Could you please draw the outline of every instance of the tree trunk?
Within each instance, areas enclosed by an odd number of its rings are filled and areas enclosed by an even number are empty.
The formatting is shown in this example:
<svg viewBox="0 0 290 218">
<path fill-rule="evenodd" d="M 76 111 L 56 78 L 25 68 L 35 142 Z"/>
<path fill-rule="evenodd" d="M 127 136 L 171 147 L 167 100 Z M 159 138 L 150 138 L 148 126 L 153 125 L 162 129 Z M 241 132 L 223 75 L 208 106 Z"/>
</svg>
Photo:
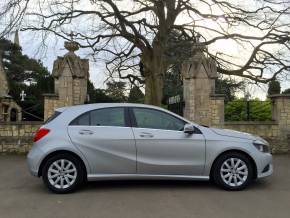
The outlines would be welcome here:
<svg viewBox="0 0 290 218">
<path fill-rule="evenodd" d="M 156 73 L 152 72 L 146 77 L 145 78 L 145 103 L 148 104 L 152 105 L 161 106 L 163 95 L 163 80 L 161 75 L 156 75 Z"/>
<path fill-rule="evenodd" d="M 150 58 L 147 57 L 142 59 L 144 66 L 145 86 L 145 103 L 148 104 L 159 106 L 161 106 L 162 102 L 163 94 L 163 83 L 164 85 L 163 79 L 164 71 L 167 69 L 164 67 L 164 63 L 162 55 L 157 55 L 153 53 Z"/>
</svg>

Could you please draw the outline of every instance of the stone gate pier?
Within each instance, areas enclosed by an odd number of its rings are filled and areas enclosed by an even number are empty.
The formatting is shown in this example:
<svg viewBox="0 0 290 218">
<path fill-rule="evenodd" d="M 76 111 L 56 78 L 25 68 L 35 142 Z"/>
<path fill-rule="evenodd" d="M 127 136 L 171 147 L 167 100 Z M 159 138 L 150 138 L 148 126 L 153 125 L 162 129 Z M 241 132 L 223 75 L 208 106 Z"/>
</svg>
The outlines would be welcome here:
<svg viewBox="0 0 290 218">
<path fill-rule="evenodd" d="M 74 53 L 79 49 L 78 43 L 71 41 L 69 42 L 65 42 L 65 47 L 69 52 L 62 57 L 58 57 L 55 61 L 53 67 L 52 75 L 54 78 L 54 86 L 55 92 L 48 94 L 44 94 L 44 120 L 51 116 L 56 108 L 75 105 L 82 104 L 86 101 L 87 95 L 87 84 L 89 76 L 89 63 L 88 59 L 82 59 Z"/>
<path fill-rule="evenodd" d="M 77 42 L 69 41 L 71 42 L 65 42 L 65 48 L 69 51 L 62 57 L 58 57 L 53 66 L 54 88 L 54 93 L 46 94 L 44 96 L 44 118 L 45 120 L 53 113 L 55 109 L 60 107 L 81 104 L 85 102 L 87 95 L 87 84 L 89 76 L 89 63 L 87 59 L 82 59 L 74 53 L 79 49 Z M 9 113 L 14 108 L 21 110 L 12 99 L 7 97 L 8 89 L 8 85 L 5 73 L 0 61 L 0 153 L 24 153 L 30 150 L 34 133 L 44 122 L 28 121 L 21 121 L 21 117 L 18 117 L 17 122 L 9 119 Z M 19 112 L 17 116 L 22 116 Z"/>
<path fill-rule="evenodd" d="M 272 102 L 272 121 L 237 121 L 225 122 L 224 117 L 224 96 L 215 93 L 215 81 L 217 77 L 217 73 L 216 64 L 213 59 L 205 56 L 201 49 L 190 59 L 183 63 L 182 68 L 183 83 L 184 89 L 183 93 L 185 104 L 184 113 L 184 117 L 192 121 L 203 125 L 231 129 L 246 132 L 261 136 L 270 142 L 272 151 L 274 153 L 282 153 L 289 152 L 290 148 L 290 95 L 277 95 L 269 96 Z"/>
<path fill-rule="evenodd" d="M 224 99 L 223 95 L 219 95 L 215 93 L 215 81 L 218 77 L 217 73 L 216 64 L 214 60 L 203 55 L 202 48 L 197 50 L 196 54 L 190 59 L 183 63 L 182 67 L 183 89 L 183 93 L 185 104 L 184 112 L 184 116 L 188 119 L 207 126 L 212 125 L 219 125 L 223 124 L 224 120 Z"/>
</svg>

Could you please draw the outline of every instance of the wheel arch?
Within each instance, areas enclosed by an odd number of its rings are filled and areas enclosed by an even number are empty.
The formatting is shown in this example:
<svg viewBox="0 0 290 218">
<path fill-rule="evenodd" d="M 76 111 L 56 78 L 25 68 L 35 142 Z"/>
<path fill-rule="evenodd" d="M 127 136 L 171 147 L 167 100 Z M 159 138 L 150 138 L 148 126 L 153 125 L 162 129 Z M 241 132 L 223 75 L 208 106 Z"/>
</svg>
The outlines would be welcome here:
<svg viewBox="0 0 290 218">
<path fill-rule="evenodd" d="M 81 164 L 85 174 L 83 174 L 87 176 L 87 169 L 86 165 L 84 161 L 79 155 L 74 152 L 67 150 L 57 150 L 55 151 L 54 151 L 46 155 L 44 159 L 42 160 L 38 170 L 38 177 L 41 177 L 42 175 L 42 171 L 46 161 L 50 158 L 57 154 L 69 154 L 73 156 L 79 160 Z"/>
<path fill-rule="evenodd" d="M 214 160 L 211 166 L 210 173 L 210 179 L 212 179 L 213 171 L 216 161 L 223 155 L 225 154 L 234 152 L 242 154 L 248 157 L 251 162 L 251 163 L 253 167 L 254 174 L 253 179 L 256 179 L 257 177 L 257 167 L 256 163 L 252 157 L 246 152 L 241 150 L 235 149 L 232 149 L 224 151 L 217 156 Z"/>
</svg>

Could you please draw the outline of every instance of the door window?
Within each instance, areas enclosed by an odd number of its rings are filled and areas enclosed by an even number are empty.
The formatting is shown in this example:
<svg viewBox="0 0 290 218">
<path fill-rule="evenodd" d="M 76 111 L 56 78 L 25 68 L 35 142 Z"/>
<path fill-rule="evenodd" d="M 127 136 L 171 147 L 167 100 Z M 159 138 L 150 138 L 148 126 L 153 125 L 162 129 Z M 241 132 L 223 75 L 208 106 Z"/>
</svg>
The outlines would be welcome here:
<svg viewBox="0 0 290 218">
<path fill-rule="evenodd" d="M 76 126 L 80 125 L 78 126 L 89 126 L 90 124 L 90 114 L 91 113 L 87 112 L 83 114 L 78 117 L 71 122 L 70 125 Z"/>
<path fill-rule="evenodd" d="M 122 108 L 105 108 L 107 109 L 103 109 L 95 110 L 90 112 L 91 122 L 91 126 L 125 126 L 125 122 L 124 109 Z"/>
<path fill-rule="evenodd" d="M 179 119 L 171 115 L 164 112 L 152 109 L 138 108 L 133 108 L 133 112 L 135 116 L 137 127 L 142 128 L 160 129 L 182 131 L 184 127 L 185 123 L 185 121 Z"/>
<path fill-rule="evenodd" d="M 70 125 L 74 125 L 93 126 L 119 126 L 123 127 L 126 126 L 125 121 L 124 108 L 105 108 L 103 109 L 99 109 L 88 112 L 85 113 L 81 115 L 74 120 L 72 122 Z"/>
</svg>

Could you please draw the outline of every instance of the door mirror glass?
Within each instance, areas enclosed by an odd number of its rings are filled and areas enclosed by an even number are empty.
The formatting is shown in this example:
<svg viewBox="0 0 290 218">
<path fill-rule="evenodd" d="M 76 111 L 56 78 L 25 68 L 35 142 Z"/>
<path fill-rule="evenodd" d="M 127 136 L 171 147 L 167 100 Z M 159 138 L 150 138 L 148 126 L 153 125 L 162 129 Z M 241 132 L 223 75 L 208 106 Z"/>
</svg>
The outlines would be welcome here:
<svg viewBox="0 0 290 218">
<path fill-rule="evenodd" d="M 184 133 L 191 134 L 193 134 L 195 132 L 195 128 L 194 125 L 190 124 L 185 124 L 184 127 Z"/>
</svg>

